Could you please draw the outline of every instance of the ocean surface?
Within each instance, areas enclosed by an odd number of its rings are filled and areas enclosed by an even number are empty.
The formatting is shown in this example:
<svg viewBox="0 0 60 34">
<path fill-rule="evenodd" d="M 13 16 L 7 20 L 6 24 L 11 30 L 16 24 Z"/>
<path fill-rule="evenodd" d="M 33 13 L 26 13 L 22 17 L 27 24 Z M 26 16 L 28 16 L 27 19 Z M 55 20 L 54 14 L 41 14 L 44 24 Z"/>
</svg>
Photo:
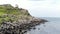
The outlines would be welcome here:
<svg viewBox="0 0 60 34">
<path fill-rule="evenodd" d="M 32 29 L 26 33 L 24 34 L 60 34 L 60 18 L 48 17 L 49 18 L 44 17 L 43 19 L 49 20 L 48 21 L 48 22 L 43 23 L 45 24 L 41 24 L 34 27 L 37 29 Z"/>
</svg>

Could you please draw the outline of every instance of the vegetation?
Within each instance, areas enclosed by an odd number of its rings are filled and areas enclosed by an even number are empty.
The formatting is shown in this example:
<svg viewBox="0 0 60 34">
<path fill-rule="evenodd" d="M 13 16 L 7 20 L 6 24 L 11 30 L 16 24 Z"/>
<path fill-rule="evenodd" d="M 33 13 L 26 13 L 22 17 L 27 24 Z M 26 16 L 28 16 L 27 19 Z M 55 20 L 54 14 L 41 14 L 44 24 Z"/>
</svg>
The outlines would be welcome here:
<svg viewBox="0 0 60 34">
<path fill-rule="evenodd" d="M 30 15 L 27 10 L 20 8 L 11 6 L 10 4 L 5 4 L 7 5 L 0 5 L 0 24 L 5 21 L 11 21 L 12 22 L 18 20 L 19 18 L 23 19 L 21 17 L 25 18 L 24 17 L 24 16 L 29 17 Z"/>
</svg>

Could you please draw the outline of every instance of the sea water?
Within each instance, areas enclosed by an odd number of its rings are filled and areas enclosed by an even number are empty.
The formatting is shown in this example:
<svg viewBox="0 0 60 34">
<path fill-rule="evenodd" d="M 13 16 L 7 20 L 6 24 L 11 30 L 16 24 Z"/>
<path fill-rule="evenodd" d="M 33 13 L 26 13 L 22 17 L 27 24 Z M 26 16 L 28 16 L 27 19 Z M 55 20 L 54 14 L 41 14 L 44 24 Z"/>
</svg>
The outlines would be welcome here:
<svg viewBox="0 0 60 34">
<path fill-rule="evenodd" d="M 34 27 L 37 29 L 32 29 L 25 34 L 60 34 L 60 18 L 48 17 L 49 18 L 44 17 L 46 18 L 42 18 L 48 20 L 48 22 L 46 22 L 43 24 L 41 24 Z"/>
</svg>

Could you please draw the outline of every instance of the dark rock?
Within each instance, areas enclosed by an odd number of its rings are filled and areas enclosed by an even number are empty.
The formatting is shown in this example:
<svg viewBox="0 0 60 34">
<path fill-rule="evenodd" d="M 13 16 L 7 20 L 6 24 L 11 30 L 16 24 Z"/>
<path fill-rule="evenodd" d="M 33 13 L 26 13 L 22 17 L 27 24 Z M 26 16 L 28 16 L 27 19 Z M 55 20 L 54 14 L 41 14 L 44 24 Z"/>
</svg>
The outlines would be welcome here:
<svg viewBox="0 0 60 34">
<path fill-rule="evenodd" d="M 25 34 L 23 33 L 28 32 L 26 31 L 32 29 L 33 26 L 33 29 L 36 29 L 35 26 L 40 24 L 41 23 L 47 22 L 48 21 L 41 19 L 42 20 L 38 19 L 33 18 L 35 19 L 25 21 L 22 23 L 18 22 L 20 23 L 14 23 L 8 22 L 4 22 L 1 24 L 0 31 L 1 34 Z"/>
</svg>

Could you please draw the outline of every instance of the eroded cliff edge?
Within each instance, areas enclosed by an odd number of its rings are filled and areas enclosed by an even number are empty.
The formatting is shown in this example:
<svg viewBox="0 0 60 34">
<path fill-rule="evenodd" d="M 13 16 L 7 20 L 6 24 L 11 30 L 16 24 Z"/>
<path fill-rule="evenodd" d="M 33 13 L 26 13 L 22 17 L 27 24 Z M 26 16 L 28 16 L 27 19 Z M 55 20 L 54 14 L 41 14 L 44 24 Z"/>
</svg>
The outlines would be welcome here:
<svg viewBox="0 0 60 34">
<path fill-rule="evenodd" d="M 42 19 L 31 16 L 28 12 L 28 10 L 16 7 L 14 7 L 9 4 L 3 4 L 5 5 L 0 5 L 0 34 L 22 34 L 26 32 L 26 30 L 29 30 L 33 27 L 37 25 L 43 23 L 48 21 L 43 19 Z"/>
</svg>

